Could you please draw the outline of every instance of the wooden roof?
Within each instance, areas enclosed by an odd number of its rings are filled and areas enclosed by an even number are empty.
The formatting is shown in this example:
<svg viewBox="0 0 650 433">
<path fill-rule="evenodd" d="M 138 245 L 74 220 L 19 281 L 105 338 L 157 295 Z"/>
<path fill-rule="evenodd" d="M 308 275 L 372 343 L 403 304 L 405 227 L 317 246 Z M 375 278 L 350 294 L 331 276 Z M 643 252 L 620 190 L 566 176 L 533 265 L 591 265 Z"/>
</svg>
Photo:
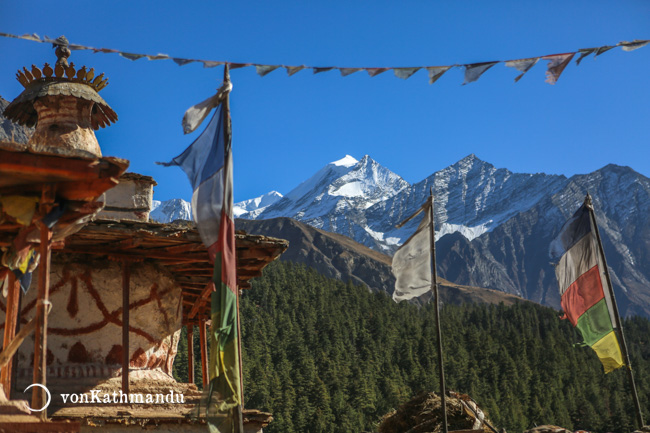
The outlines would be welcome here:
<svg viewBox="0 0 650 433">
<path fill-rule="evenodd" d="M 107 257 L 114 260 L 150 260 L 158 262 L 168 269 L 182 290 L 183 298 L 183 324 L 196 323 L 198 319 L 198 312 L 202 311 L 206 316 L 210 316 L 209 296 L 213 289 L 212 280 L 213 266 L 209 261 L 208 254 L 193 223 L 189 222 L 177 222 L 168 224 L 125 221 L 118 222 L 105 220 L 99 220 L 90 223 L 77 233 L 66 238 L 65 243 L 58 251 L 64 253 L 76 253 Z M 279 257 L 288 247 L 288 241 L 259 235 L 250 235 L 243 233 L 236 233 L 237 268 L 238 284 L 241 289 L 250 288 L 249 279 L 262 275 L 262 270 L 266 265 Z"/>
<path fill-rule="evenodd" d="M 127 160 L 108 157 L 100 158 L 85 151 L 60 149 L 35 145 L 35 146 L 3 141 L 0 145 L 0 196 L 7 195 L 34 196 L 39 198 L 39 211 L 35 213 L 32 223 L 27 227 L 20 224 L 0 210 L 0 246 L 9 246 L 20 231 L 37 233 L 36 223 L 60 200 L 65 201 L 65 211 L 53 228 L 55 241 L 72 232 L 99 210 L 104 205 L 94 201 L 104 192 L 117 184 L 119 176 L 125 171 L 129 164 Z M 28 236 L 29 242 L 38 242 L 38 235 Z"/>
</svg>

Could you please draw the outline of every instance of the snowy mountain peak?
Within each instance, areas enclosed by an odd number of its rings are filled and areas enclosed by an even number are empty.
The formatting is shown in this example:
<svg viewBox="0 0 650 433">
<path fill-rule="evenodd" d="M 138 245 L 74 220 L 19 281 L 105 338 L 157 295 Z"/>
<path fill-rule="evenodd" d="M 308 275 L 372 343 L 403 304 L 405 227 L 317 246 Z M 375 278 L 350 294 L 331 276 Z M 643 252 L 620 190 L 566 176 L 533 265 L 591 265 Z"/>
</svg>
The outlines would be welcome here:
<svg viewBox="0 0 650 433">
<path fill-rule="evenodd" d="M 260 213 L 242 215 L 243 218 L 254 219 L 266 219 L 281 216 L 288 216 L 307 222 L 316 227 L 332 231 L 343 230 L 339 224 L 351 224 L 348 220 L 349 214 L 366 209 L 376 203 L 394 195 L 410 185 L 401 177 L 382 166 L 367 155 L 359 161 L 347 154 L 343 159 L 326 165 L 307 180 L 299 185 L 275 203 Z M 341 223 L 336 222 L 339 218 Z"/>
<path fill-rule="evenodd" d="M 340 166 L 345 167 L 352 167 L 358 163 L 359 161 L 357 160 L 353 157 L 349 155 L 345 155 L 345 157 L 339 160 L 330 163 L 330 165 Z"/>
<path fill-rule="evenodd" d="M 259 215 L 262 211 L 282 198 L 284 198 L 282 194 L 276 191 L 270 191 L 270 192 L 255 198 L 236 203 L 233 206 L 233 213 L 236 218 L 243 218 L 254 219 L 254 215 Z"/>
<path fill-rule="evenodd" d="M 168 223 L 177 220 L 183 220 L 192 221 L 192 216 L 191 203 L 188 202 L 182 199 L 173 199 L 162 202 L 157 200 L 152 200 L 152 209 L 150 213 L 150 218 L 155 221 L 163 223 Z"/>
</svg>

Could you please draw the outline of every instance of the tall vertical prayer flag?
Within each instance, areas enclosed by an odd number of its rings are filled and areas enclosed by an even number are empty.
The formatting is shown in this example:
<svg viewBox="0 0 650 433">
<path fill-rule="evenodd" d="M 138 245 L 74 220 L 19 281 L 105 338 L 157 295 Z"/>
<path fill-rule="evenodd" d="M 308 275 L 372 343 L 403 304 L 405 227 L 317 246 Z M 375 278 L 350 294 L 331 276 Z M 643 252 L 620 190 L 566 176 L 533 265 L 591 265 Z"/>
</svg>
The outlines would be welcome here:
<svg viewBox="0 0 650 433">
<path fill-rule="evenodd" d="M 240 431 L 242 391 L 240 377 L 237 311 L 237 289 L 233 202 L 231 140 L 226 128 L 229 116 L 226 108 L 220 103 L 204 132 L 180 155 L 165 165 L 178 165 L 185 171 L 193 187 L 192 208 L 193 216 L 202 240 L 208 249 L 210 259 L 214 261 L 213 281 L 216 289 L 211 296 L 211 346 L 209 364 L 209 392 L 207 404 L 207 415 L 210 431 L 217 433 L 231 433 Z"/>
<path fill-rule="evenodd" d="M 395 253 L 392 260 L 392 272 L 396 278 L 395 289 L 393 299 L 397 302 L 404 300 L 408 300 L 421 295 L 431 290 L 431 226 L 430 205 L 428 201 L 415 213 L 406 220 L 409 221 L 423 211 L 424 215 L 416 231 Z"/>
<path fill-rule="evenodd" d="M 550 253 L 553 258 L 561 257 L 555 268 L 561 296 L 561 305 L 566 317 L 581 334 L 585 343 L 594 350 L 602 363 L 606 374 L 625 365 L 616 331 L 616 315 L 614 307 L 613 292 L 606 274 L 606 263 L 601 251 L 596 233 L 597 228 L 593 226 L 589 198 L 564 225 L 559 234 L 551 244 Z"/>
</svg>

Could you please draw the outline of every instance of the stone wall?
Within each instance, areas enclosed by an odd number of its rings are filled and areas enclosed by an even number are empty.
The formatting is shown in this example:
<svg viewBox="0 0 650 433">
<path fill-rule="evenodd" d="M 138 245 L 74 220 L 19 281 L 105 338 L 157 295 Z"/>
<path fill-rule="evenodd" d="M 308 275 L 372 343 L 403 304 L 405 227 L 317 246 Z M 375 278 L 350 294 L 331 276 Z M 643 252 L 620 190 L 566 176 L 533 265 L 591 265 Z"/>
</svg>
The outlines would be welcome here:
<svg viewBox="0 0 650 433">
<path fill-rule="evenodd" d="M 48 317 L 48 344 L 47 348 L 48 386 L 75 391 L 94 385 L 107 378 L 121 375 L 122 349 L 122 276 L 121 263 L 99 259 L 89 260 L 88 256 L 61 255 L 53 255 L 50 290 L 52 309 Z M 130 313 L 129 356 L 131 370 L 157 369 L 170 375 L 180 336 L 182 313 L 181 292 L 165 269 L 153 263 L 142 262 L 131 264 L 130 291 Z M 32 334 L 19 349 L 17 366 L 18 387 L 32 383 L 34 339 Z M 34 315 L 38 280 L 37 270 L 30 288 L 22 303 L 21 313 L 24 323 Z M 0 315 L 0 321 L 4 323 L 4 305 L 0 305 L 3 311 Z"/>
</svg>

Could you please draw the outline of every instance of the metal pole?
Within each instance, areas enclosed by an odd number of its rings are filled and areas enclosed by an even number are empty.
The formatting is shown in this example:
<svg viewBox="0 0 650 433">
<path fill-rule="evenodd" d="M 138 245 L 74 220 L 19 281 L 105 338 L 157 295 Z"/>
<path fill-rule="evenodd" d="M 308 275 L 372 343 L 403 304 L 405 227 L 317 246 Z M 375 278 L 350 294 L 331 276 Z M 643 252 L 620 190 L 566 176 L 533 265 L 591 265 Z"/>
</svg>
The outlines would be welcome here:
<svg viewBox="0 0 650 433">
<path fill-rule="evenodd" d="M 644 421 L 635 383 L 622 325 L 615 297 L 607 263 L 598 227 L 596 220 L 591 196 L 588 193 L 585 199 L 585 204 L 589 210 L 591 220 L 596 236 L 600 252 L 603 262 L 604 271 L 611 296 L 612 305 L 614 312 L 616 324 L 620 338 L 620 345 L 622 353 L 625 359 L 626 368 L 629 381 L 636 410 L 637 420 L 640 428 L 644 426 Z"/>
<path fill-rule="evenodd" d="M 435 248 L 434 211 L 434 204 L 433 189 L 431 186 L 430 197 L 430 237 L 432 278 L 431 289 L 435 298 L 435 314 L 437 331 L 439 372 L 441 391 L 441 400 L 443 419 L 443 432 L 448 433 L 448 428 L 446 406 L 446 392 L 443 359 L 443 352 L 441 330 L 439 306 L 440 306 L 437 279 Z"/>
</svg>

